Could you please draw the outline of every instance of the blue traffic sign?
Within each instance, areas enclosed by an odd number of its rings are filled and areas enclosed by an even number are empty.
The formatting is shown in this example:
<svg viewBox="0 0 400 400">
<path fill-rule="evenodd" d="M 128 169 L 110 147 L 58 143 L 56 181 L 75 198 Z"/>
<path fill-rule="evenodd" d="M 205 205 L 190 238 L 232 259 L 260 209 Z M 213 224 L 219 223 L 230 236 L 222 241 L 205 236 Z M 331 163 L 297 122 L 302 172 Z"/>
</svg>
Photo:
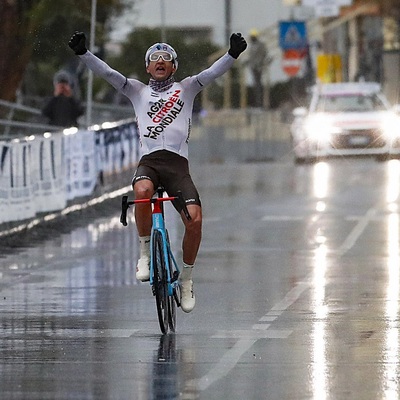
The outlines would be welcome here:
<svg viewBox="0 0 400 400">
<path fill-rule="evenodd" d="M 279 24 L 279 42 L 280 46 L 283 50 L 294 49 L 303 49 L 307 47 L 307 32 L 306 25 L 304 21 L 281 21 Z"/>
</svg>

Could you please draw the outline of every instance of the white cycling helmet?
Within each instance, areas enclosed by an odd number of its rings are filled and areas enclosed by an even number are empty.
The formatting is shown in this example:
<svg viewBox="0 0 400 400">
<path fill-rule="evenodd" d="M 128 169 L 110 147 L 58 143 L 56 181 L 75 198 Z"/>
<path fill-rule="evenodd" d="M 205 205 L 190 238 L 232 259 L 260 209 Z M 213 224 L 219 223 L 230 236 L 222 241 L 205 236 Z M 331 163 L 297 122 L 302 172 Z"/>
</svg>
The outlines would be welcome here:
<svg viewBox="0 0 400 400">
<path fill-rule="evenodd" d="M 149 59 L 151 54 L 157 51 L 164 51 L 172 55 L 172 61 L 176 70 L 178 67 L 178 59 L 177 54 L 173 47 L 166 43 L 156 43 L 151 46 L 146 52 L 145 57 L 145 64 L 147 68 L 148 66 L 150 61 Z"/>
</svg>

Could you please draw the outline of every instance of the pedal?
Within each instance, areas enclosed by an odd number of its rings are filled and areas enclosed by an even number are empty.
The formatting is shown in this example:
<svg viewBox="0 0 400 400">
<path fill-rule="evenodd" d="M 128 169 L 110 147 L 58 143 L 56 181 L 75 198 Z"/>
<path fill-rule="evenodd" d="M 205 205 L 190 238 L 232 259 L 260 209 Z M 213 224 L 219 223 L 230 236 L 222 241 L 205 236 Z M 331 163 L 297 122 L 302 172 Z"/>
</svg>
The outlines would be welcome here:
<svg viewBox="0 0 400 400">
<path fill-rule="evenodd" d="M 173 274 L 171 281 L 171 283 L 172 283 L 178 280 L 179 276 L 179 272 L 178 271 L 174 271 Z"/>
<path fill-rule="evenodd" d="M 175 288 L 173 295 L 174 299 L 178 308 L 179 307 L 181 306 L 180 300 L 180 297 L 178 292 Z"/>
</svg>

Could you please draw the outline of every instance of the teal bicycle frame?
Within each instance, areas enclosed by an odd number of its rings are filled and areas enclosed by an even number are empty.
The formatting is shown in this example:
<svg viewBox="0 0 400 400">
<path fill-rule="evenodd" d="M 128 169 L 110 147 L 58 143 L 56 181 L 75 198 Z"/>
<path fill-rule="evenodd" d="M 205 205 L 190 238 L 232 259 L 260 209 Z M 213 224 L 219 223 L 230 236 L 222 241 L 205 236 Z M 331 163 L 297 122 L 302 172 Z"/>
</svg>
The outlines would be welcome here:
<svg viewBox="0 0 400 400">
<path fill-rule="evenodd" d="M 152 224 L 150 244 L 150 284 L 153 294 L 156 298 L 157 310 L 159 322 L 162 333 L 167 333 L 168 328 L 175 332 L 176 321 L 175 310 L 175 305 L 180 306 L 179 285 L 178 279 L 180 271 L 171 249 L 167 230 L 165 224 L 163 202 L 168 201 L 177 201 L 181 207 L 187 219 L 190 220 L 191 218 L 182 195 L 179 191 L 177 197 L 163 197 L 164 190 L 160 187 L 157 191 L 157 196 L 149 199 L 141 199 L 128 201 L 128 196 L 123 196 L 122 201 L 122 209 L 120 221 L 124 226 L 127 226 L 126 214 L 130 205 L 144 203 L 152 204 Z"/>
<path fill-rule="evenodd" d="M 167 201 L 172 201 L 178 199 L 175 197 L 157 197 L 152 211 L 152 228 L 150 244 L 150 248 L 153 249 L 154 245 L 155 233 L 158 232 L 161 234 L 163 246 L 164 264 L 167 275 L 168 293 L 169 297 L 173 295 L 174 291 L 178 284 L 178 278 L 180 271 L 174 256 L 172 253 L 167 231 L 165 225 L 162 202 Z M 153 251 L 150 258 L 150 286 L 155 287 L 153 286 L 154 270 L 156 261 L 153 256 Z M 172 269 L 170 264 L 171 260 L 174 266 L 174 276 L 171 276 Z"/>
</svg>

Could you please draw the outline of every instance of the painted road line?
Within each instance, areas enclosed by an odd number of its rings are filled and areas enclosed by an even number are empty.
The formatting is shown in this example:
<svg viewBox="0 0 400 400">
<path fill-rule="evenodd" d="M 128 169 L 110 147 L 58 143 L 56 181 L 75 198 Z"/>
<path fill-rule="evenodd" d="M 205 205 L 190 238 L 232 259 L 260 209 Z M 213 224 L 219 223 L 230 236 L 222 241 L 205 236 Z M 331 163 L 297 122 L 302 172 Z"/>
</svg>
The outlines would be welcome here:
<svg viewBox="0 0 400 400">
<path fill-rule="evenodd" d="M 282 300 L 272 307 L 271 310 L 265 315 L 270 315 L 270 311 L 274 313 L 271 315 L 278 315 L 277 313 L 285 311 L 302 295 L 302 293 L 310 287 L 310 283 L 306 282 L 299 282 L 296 286 L 291 289 Z"/>
<path fill-rule="evenodd" d="M 199 391 L 203 391 L 219 380 L 227 376 L 232 369 L 236 366 L 242 356 L 260 339 L 286 339 L 293 332 L 289 330 L 279 330 L 269 329 L 272 324 L 255 324 L 251 330 L 227 331 L 219 331 L 211 338 L 238 339 L 234 346 L 225 352 L 225 353 L 216 365 L 205 375 L 199 379 L 191 381 L 187 384 L 195 386 Z M 287 293 L 283 299 L 273 306 L 271 310 L 259 320 L 272 316 L 277 317 L 283 313 L 289 307 L 310 287 L 310 283 L 304 282 L 300 282 Z"/>
<path fill-rule="evenodd" d="M 276 319 L 277 319 L 278 316 L 276 315 L 267 315 L 262 317 L 258 320 L 261 322 L 272 322 Z"/>
<path fill-rule="evenodd" d="M 287 339 L 293 331 L 289 330 L 277 330 L 265 328 L 263 329 L 252 328 L 251 330 L 224 330 L 218 331 L 210 338 L 227 339 L 254 339 L 254 342 L 260 339 Z"/>
<path fill-rule="evenodd" d="M 367 212 L 359 221 L 336 252 L 340 256 L 342 256 L 353 247 L 370 222 L 372 220 L 373 220 L 377 212 L 376 208 L 370 208 Z"/>
<path fill-rule="evenodd" d="M 196 387 L 200 391 L 204 391 L 213 384 L 226 376 L 236 365 L 244 353 L 250 349 L 257 340 L 253 338 L 246 339 L 242 339 L 238 340 L 235 344 L 230 350 L 226 352 L 217 364 L 205 375 L 201 379 L 194 380 L 187 382 L 187 386 Z"/>
</svg>

